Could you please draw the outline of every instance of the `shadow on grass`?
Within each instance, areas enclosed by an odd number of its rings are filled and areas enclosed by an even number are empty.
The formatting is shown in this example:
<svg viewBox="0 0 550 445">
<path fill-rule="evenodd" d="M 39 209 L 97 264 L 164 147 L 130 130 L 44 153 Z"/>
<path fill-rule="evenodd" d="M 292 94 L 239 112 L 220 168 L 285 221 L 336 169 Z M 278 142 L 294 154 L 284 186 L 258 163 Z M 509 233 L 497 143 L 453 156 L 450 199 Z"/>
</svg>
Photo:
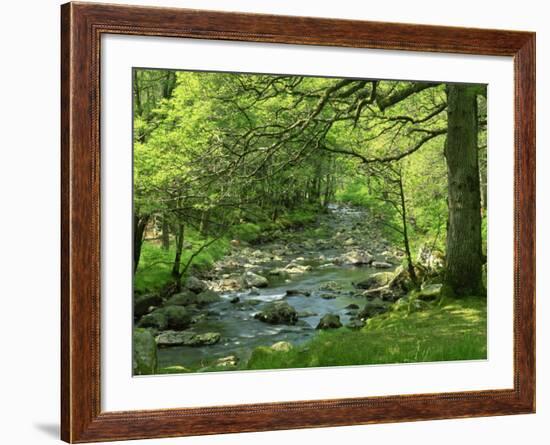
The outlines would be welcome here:
<svg viewBox="0 0 550 445">
<path fill-rule="evenodd" d="M 256 348 L 244 369 L 268 369 L 385 364 L 487 359 L 486 308 L 486 299 L 476 297 L 470 297 L 465 299 L 449 301 L 442 307 L 433 304 L 422 310 L 410 313 L 405 310 L 394 310 L 371 319 L 365 328 L 359 331 L 351 331 L 345 328 L 332 331 L 324 331 L 307 344 L 287 352 L 274 351 L 267 347 Z"/>
</svg>

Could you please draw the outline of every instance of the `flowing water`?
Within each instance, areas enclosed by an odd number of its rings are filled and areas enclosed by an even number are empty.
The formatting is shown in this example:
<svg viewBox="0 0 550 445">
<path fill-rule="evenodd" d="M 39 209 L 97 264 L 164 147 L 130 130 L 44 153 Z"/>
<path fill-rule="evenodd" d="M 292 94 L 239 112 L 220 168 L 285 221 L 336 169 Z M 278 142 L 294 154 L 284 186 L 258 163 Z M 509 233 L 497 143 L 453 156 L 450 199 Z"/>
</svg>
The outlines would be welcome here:
<svg viewBox="0 0 550 445">
<path fill-rule="evenodd" d="M 280 341 L 287 341 L 295 345 L 301 344 L 316 334 L 315 328 L 324 314 L 331 313 L 339 315 L 344 326 L 357 311 L 349 308 L 350 303 L 362 307 L 365 300 L 352 285 L 378 271 L 368 266 L 335 265 L 331 262 L 332 258 L 351 249 L 345 247 L 337 240 L 348 237 L 351 232 L 358 237 L 367 229 L 362 212 L 352 208 L 332 206 L 328 215 L 320 219 L 317 226 L 325 228 L 324 244 L 305 249 L 299 242 L 291 254 L 281 259 L 262 264 L 261 269 L 269 280 L 269 286 L 261 289 L 235 291 L 222 293 L 221 301 L 210 305 L 202 311 L 201 319 L 194 324 L 192 330 L 197 333 L 216 332 L 221 333 L 221 340 L 217 344 L 199 347 L 180 346 L 159 349 L 159 367 L 175 365 L 196 368 L 208 365 L 218 358 L 234 355 L 241 360 L 247 360 L 255 346 L 269 346 Z M 298 311 L 299 321 L 294 325 L 272 325 L 256 320 L 253 316 L 270 303 L 279 300 L 284 300 Z M 265 272 L 297 258 L 314 267 L 311 271 L 286 277 L 270 276 Z M 267 244 L 253 247 L 258 251 L 269 251 L 274 245 Z M 338 291 L 323 290 L 323 286 L 330 282 L 331 287 L 336 287 Z M 292 295 L 287 295 L 287 290 L 293 290 Z M 238 296 L 239 302 L 231 302 Z"/>
</svg>

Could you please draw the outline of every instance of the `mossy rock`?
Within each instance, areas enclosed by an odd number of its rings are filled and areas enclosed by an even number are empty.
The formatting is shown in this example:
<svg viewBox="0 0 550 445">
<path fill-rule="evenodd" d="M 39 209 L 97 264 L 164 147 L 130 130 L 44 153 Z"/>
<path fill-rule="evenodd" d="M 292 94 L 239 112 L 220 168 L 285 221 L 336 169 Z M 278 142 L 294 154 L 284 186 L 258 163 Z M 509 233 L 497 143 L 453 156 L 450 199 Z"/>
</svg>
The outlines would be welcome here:
<svg viewBox="0 0 550 445">
<path fill-rule="evenodd" d="M 416 297 L 421 300 L 428 301 L 433 301 L 439 298 L 441 293 L 442 285 L 440 284 L 432 284 L 425 286 L 420 290 L 416 293 Z"/>
<path fill-rule="evenodd" d="M 262 312 L 255 314 L 254 318 L 266 323 L 273 324 L 281 324 L 294 325 L 298 320 L 297 312 L 294 308 L 284 301 L 277 301 L 266 306 Z"/>
<path fill-rule="evenodd" d="M 211 345 L 219 342 L 221 338 L 220 334 L 216 332 L 212 332 L 200 334 L 189 332 L 168 331 L 164 331 L 157 336 L 155 340 L 159 347 L 178 346 L 202 346 Z"/>
<path fill-rule="evenodd" d="M 133 375 L 148 375 L 156 373 L 157 363 L 157 348 L 155 340 L 152 334 L 146 329 L 135 328 L 133 332 Z"/>
<path fill-rule="evenodd" d="M 185 291 L 175 294 L 170 297 L 165 304 L 165 306 L 185 306 L 195 304 L 197 295 L 189 290 L 185 290 Z"/>
<path fill-rule="evenodd" d="M 374 300 L 367 302 L 362 310 L 358 313 L 358 318 L 364 320 L 375 316 L 388 311 L 390 306 L 389 304 L 378 298 L 374 299 Z"/>
<path fill-rule="evenodd" d="M 338 315 L 334 314 L 325 314 L 321 319 L 318 324 L 316 328 L 317 329 L 334 329 L 342 327 L 342 324 Z"/>
<path fill-rule="evenodd" d="M 221 297 L 215 291 L 211 290 L 207 290 L 202 292 L 196 296 L 196 304 L 199 306 L 204 306 L 221 301 Z"/>
<path fill-rule="evenodd" d="M 138 325 L 141 328 L 151 328 L 157 330 L 163 330 L 167 328 L 167 321 L 165 316 L 162 310 L 157 309 L 148 314 L 145 315 L 139 320 Z"/>
<path fill-rule="evenodd" d="M 362 289 L 368 289 L 379 288 L 388 284 L 392 278 L 393 278 L 394 274 L 390 272 L 379 272 L 370 276 L 366 279 L 357 283 L 356 282 L 356 287 Z"/>
<path fill-rule="evenodd" d="M 322 283 L 319 287 L 319 290 L 324 291 L 339 291 L 343 289 L 344 288 L 343 284 L 335 281 L 327 281 Z"/>
<path fill-rule="evenodd" d="M 139 327 L 147 328 L 151 328 L 159 330 L 164 330 L 168 329 L 181 330 L 185 329 L 191 325 L 192 318 L 189 312 L 183 306 L 168 306 L 157 309 L 141 318 L 138 324 Z"/>
<path fill-rule="evenodd" d="M 177 306 L 169 306 L 162 309 L 167 321 L 167 328 L 177 330 L 185 329 L 190 326 L 191 322 L 191 316 L 185 308 Z"/>
<path fill-rule="evenodd" d="M 186 280 L 185 286 L 187 289 L 195 293 L 200 293 L 205 291 L 208 289 L 208 285 L 203 281 L 195 277 L 191 276 Z"/>
<path fill-rule="evenodd" d="M 163 300 L 159 294 L 145 294 L 141 295 L 134 295 L 134 317 L 138 318 L 141 317 L 147 313 L 151 307 L 156 307 L 161 305 Z"/>
</svg>

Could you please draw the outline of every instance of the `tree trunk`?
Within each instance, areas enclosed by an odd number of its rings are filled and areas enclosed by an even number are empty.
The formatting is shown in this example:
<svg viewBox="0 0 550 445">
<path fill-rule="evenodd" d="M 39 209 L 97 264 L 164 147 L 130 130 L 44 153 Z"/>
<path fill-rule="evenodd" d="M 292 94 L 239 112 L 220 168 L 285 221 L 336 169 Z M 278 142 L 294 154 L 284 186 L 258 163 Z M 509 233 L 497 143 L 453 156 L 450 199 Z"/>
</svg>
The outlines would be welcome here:
<svg viewBox="0 0 550 445">
<path fill-rule="evenodd" d="M 162 233 L 161 235 L 162 247 L 165 251 L 169 250 L 170 245 L 169 232 L 169 226 L 168 221 L 166 216 L 165 214 L 162 218 Z"/>
<path fill-rule="evenodd" d="M 481 149 L 479 152 L 481 156 L 480 157 L 480 183 L 481 201 L 481 205 L 482 215 L 486 213 L 487 209 L 487 172 L 486 167 L 482 167 L 481 165 L 486 165 L 486 161 L 487 157 L 485 149 Z"/>
<path fill-rule="evenodd" d="M 134 215 L 134 234 L 133 269 L 135 275 L 140 259 L 145 229 L 149 220 L 149 215 L 137 216 L 139 215 Z"/>
<path fill-rule="evenodd" d="M 477 140 L 477 116 L 476 93 L 472 87 L 465 85 L 451 84 L 447 86 L 448 126 L 445 152 L 448 176 L 448 206 L 449 210 L 446 249 L 446 271 L 444 281 L 443 294 L 455 296 L 480 295 L 484 293 L 482 281 L 482 253 L 481 230 L 480 187 Z"/>
<path fill-rule="evenodd" d="M 184 234 L 184 225 L 180 223 L 178 226 L 178 230 L 176 234 L 176 248 L 175 257 L 171 274 L 173 279 L 176 283 L 179 291 L 181 277 L 180 273 L 181 261 L 181 257 L 183 248 Z"/>
<path fill-rule="evenodd" d="M 210 214 L 209 210 L 206 210 L 202 212 L 201 217 L 199 230 L 200 234 L 203 238 L 208 236 L 209 228 L 209 222 Z"/>
<path fill-rule="evenodd" d="M 418 280 L 415 271 L 411 253 L 407 227 L 407 218 L 405 196 L 404 192 L 402 176 L 401 171 L 399 171 L 398 176 L 398 181 L 400 197 L 401 214 L 402 218 L 403 234 L 403 239 L 407 260 L 408 272 L 411 279 L 415 287 L 418 286 Z"/>
</svg>

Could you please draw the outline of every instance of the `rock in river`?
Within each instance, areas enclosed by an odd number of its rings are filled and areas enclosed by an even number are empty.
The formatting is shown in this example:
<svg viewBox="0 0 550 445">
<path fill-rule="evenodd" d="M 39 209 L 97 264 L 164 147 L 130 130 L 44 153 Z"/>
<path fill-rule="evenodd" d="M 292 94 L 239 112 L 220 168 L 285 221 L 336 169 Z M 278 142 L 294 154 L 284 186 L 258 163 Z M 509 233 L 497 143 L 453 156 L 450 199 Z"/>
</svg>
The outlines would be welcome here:
<svg viewBox="0 0 550 445">
<path fill-rule="evenodd" d="M 199 334 L 188 332 L 166 331 L 159 334 L 156 338 L 156 342 L 159 347 L 174 346 L 200 346 L 211 345 L 219 342 L 222 336 L 218 333 L 214 332 Z"/>
<path fill-rule="evenodd" d="M 286 276 L 289 274 L 285 269 L 281 268 L 276 268 L 269 271 L 268 274 L 272 276 Z"/>
<path fill-rule="evenodd" d="M 393 267 L 390 263 L 382 261 L 375 261 L 371 263 L 372 267 L 380 269 L 387 269 Z"/>
<path fill-rule="evenodd" d="M 138 318 L 144 315 L 148 312 L 151 307 L 156 307 L 162 304 L 162 298 L 157 294 L 145 294 L 141 295 L 134 295 L 134 316 Z"/>
<path fill-rule="evenodd" d="M 374 300 L 367 302 L 365 306 L 358 315 L 358 318 L 364 320 L 370 318 L 374 316 L 388 311 L 389 304 L 385 302 L 378 298 L 374 299 Z"/>
<path fill-rule="evenodd" d="M 319 290 L 332 291 L 338 291 L 343 289 L 343 284 L 335 281 L 327 281 L 322 283 L 319 287 Z"/>
<path fill-rule="evenodd" d="M 312 266 L 308 265 L 303 265 L 295 263 L 291 263 L 286 266 L 285 265 L 284 271 L 289 274 L 293 275 L 300 274 L 311 271 L 312 270 Z"/>
<path fill-rule="evenodd" d="M 154 338 L 148 330 L 136 328 L 133 332 L 133 375 L 147 375 L 155 373 L 157 365 L 157 350 Z"/>
<path fill-rule="evenodd" d="M 162 308 L 157 309 L 150 313 L 142 317 L 138 324 L 141 327 L 146 327 L 161 330 L 169 329 L 182 330 L 188 327 L 191 323 L 191 316 L 185 308 L 181 306 L 167 306 Z"/>
<path fill-rule="evenodd" d="M 218 302 L 222 299 L 221 298 L 217 293 L 211 290 L 207 290 L 198 294 L 196 298 L 196 304 L 201 307 L 204 306 L 214 303 Z"/>
<path fill-rule="evenodd" d="M 203 281 L 196 278 L 197 277 L 190 276 L 187 280 L 185 286 L 185 287 L 193 292 L 198 293 L 204 292 L 204 291 L 208 290 L 208 285 Z"/>
<path fill-rule="evenodd" d="M 322 317 L 317 326 L 316 329 L 331 329 L 338 328 L 342 327 L 342 324 L 338 315 L 332 314 L 327 314 Z"/>
<path fill-rule="evenodd" d="M 351 246 L 356 244 L 356 241 L 352 238 L 347 238 L 343 243 L 344 246 Z"/>
<path fill-rule="evenodd" d="M 211 290 L 207 290 L 196 294 L 188 290 L 184 291 L 174 295 L 166 302 L 165 306 L 181 306 L 196 305 L 200 307 L 203 307 L 216 302 L 220 301 L 221 299 L 217 293 Z"/>
<path fill-rule="evenodd" d="M 297 311 L 285 301 L 276 301 L 265 307 L 263 311 L 254 315 L 254 318 L 270 324 L 283 324 L 294 325 L 298 320 Z"/>
<path fill-rule="evenodd" d="M 260 288 L 268 286 L 268 280 L 264 277 L 260 275 L 254 273 L 250 271 L 246 271 L 242 276 L 243 284 L 247 287 L 255 287 Z"/>
<path fill-rule="evenodd" d="M 333 260 L 334 264 L 340 264 L 361 265 L 370 264 L 374 258 L 369 252 L 365 251 L 355 250 L 351 250 L 353 251 L 348 252 L 337 257 Z"/>
<path fill-rule="evenodd" d="M 365 322 L 359 319 L 356 319 L 352 320 L 345 326 L 349 329 L 356 330 L 356 329 L 360 329 L 365 326 Z"/>
<path fill-rule="evenodd" d="M 169 298 L 165 304 L 165 306 L 185 306 L 197 303 L 196 302 L 196 294 L 188 290 L 184 290 L 184 291 L 173 295 Z"/>
<path fill-rule="evenodd" d="M 304 296 L 308 297 L 311 295 L 309 291 L 307 291 L 300 289 L 287 289 L 285 295 L 285 296 L 289 297 L 294 296 Z"/>
<path fill-rule="evenodd" d="M 390 272 L 379 272 L 370 276 L 366 279 L 355 284 L 356 287 L 362 289 L 367 289 L 378 288 L 386 285 L 390 282 L 394 275 Z"/>
</svg>

